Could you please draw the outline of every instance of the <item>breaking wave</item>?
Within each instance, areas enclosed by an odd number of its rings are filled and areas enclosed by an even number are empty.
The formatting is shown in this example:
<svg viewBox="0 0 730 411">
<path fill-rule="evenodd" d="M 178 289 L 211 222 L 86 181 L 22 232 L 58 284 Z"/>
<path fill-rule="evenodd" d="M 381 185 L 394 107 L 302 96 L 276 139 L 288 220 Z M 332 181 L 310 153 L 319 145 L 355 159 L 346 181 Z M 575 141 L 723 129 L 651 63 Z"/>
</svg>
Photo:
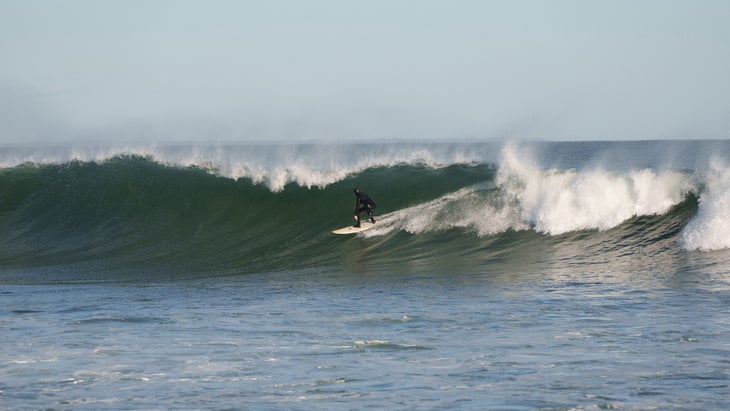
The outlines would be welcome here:
<svg viewBox="0 0 730 411">
<path fill-rule="evenodd" d="M 523 255 L 569 242 L 625 255 L 640 253 L 636 245 L 655 254 L 730 249 L 730 169 L 723 160 L 728 144 L 713 142 L 699 145 L 701 153 L 694 152 L 690 169 L 685 156 L 681 162 L 647 162 L 645 154 L 664 144 L 664 152 L 681 150 L 673 143 L 633 146 L 629 143 L 551 143 L 519 144 L 469 143 L 311 145 L 155 146 L 132 148 L 0 148 L 0 280 L 32 276 L 62 280 L 88 276 L 99 279 L 124 273 L 129 276 L 229 275 L 239 273 L 353 264 L 351 256 L 361 252 L 352 240 L 367 241 L 366 250 L 378 266 L 455 264 L 466 261 L 478 265 L 500 253 Z M 376 227 L 356 237 L 333 236 L 329 231 L 352 222 L 352 186 L 360 186 L 378 202 Z M 629 154 L 638 156 L 636 161 L 626 161 Z"/>
</svg>

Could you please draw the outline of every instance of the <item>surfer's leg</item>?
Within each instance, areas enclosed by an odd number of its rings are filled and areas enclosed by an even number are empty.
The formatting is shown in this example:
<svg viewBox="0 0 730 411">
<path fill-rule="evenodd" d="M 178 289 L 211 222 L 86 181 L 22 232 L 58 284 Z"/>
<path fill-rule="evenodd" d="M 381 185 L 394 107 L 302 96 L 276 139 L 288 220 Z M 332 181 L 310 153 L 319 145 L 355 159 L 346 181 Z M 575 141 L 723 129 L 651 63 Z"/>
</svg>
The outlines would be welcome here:
<svg viewBox="0 0 730 411">
<path fill-rule="evenodd" d="M 373 211 L 374 207 L 368 207 L 367 212 L 370 219 L 373 224 L 376 222 L 376 221 L 373 216 L 372 209 Z"/>
</svg>

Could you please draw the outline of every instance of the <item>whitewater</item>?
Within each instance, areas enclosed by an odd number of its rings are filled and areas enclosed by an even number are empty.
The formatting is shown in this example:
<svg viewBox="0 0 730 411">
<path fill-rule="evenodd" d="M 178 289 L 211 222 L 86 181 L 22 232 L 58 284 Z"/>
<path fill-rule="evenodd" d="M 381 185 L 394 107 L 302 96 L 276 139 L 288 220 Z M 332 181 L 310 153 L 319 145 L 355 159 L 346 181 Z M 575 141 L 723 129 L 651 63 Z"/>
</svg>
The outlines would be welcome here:
<svg viewBox="0 0 730 411">
<path fill-rule="evenodd" d="M 730 141 L 691 141 L 521 142 L 232 143 L 15 145 L 0 147 L 0 354 L 0 408 L 7 409 L 605 409 L 728 409 L 730 343 Z M 376 227 L 355 236 L 333 236 L 331 230 L 352 223 L 353 187 L 359 187 L 377 201 Z"/>
</svg>

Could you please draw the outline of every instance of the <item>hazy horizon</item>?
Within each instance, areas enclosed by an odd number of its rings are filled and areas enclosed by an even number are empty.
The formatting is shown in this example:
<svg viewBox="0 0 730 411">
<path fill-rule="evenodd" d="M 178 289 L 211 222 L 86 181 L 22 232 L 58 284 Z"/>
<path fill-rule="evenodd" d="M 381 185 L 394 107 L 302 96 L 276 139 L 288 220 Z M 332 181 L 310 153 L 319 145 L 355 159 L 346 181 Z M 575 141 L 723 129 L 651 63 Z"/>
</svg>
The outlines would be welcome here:
<svg viewBox="0 0 730 411">
<path fill-rule="evenodd" d="M 489 140 L 629 140 L 730 138 L 730 3 L 723 1 L 521 1 L 505 2 L 483 1 L 375 1 L 364 3 L 318 0 L 309 2 L 191 1 L 8 1 L 0 1 L 0 143 L 69 141 L 248 141 Z"/>
</svg>

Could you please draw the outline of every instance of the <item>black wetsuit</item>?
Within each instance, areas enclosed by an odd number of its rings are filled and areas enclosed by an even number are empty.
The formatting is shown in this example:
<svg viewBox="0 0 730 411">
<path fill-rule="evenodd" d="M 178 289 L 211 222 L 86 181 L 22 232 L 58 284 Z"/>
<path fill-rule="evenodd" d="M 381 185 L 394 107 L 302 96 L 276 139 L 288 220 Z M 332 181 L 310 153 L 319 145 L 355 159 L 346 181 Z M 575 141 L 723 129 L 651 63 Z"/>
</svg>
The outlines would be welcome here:
<svg viewBox="0 0 730 411">
<path fill-rule="evenodd" d="M 373 217 L 372 210 L 376 207 L 375 203 L 369 195 L 363 192 L 355 192 L 356 197 L 355 210 L 356 222 L 356 226 L 360 226 L 360 219 L 359 214 L 366 211 L 368 215 L 373 223 L 376 221 Z"/>
</svg>

